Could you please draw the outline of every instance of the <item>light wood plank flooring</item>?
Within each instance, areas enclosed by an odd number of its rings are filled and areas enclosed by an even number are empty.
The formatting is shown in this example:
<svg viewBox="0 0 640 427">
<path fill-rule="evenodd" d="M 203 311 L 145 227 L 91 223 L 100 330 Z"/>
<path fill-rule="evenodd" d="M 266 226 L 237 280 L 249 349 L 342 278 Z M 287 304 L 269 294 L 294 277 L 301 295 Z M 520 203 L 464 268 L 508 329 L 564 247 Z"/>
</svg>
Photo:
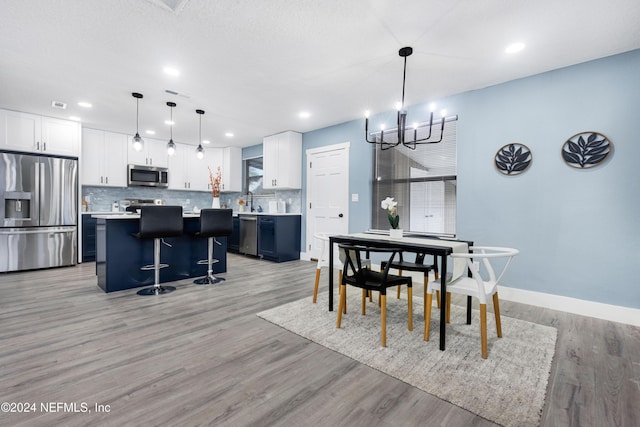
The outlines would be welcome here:
<svg viewBox="0 0 640 427">
<path fill-rule="evenodd" d="M 0 275 L 0 402 L 37 403 L 36 413 L 0 413 L 0 425 L 48 426 L 61 425 L 98 425 L 333 426 L 491 426 L 495 424 L 258 318 L 255 313 L 312 294 L 315 263 L 300 261 L 277 264 L 229 254 L 227 282 L 211 287 L 195 286 L 189 281 L 176 282 L 177 292 L 161 297 L 139 297 L 132 291 L 105 294 L 97 287 L 93 262 L 73 267 Z M 640 420 L 640 328 L 503 301 L 502 314 L 558 328 L 559 336 L 542 419 L 542 426 L 638 426 Z M 83 411 L 83 401 L 91 412 L 66 412 L 57 402 L 77 405 L 76 411 Z M 43 412 L 39 404 L 48 402 L 59 412 Z M 95 412 L 95 404 L 108 406 L 109 412 Z M 326 287 L 326 269 L 322 280 Z"/>
</svg>

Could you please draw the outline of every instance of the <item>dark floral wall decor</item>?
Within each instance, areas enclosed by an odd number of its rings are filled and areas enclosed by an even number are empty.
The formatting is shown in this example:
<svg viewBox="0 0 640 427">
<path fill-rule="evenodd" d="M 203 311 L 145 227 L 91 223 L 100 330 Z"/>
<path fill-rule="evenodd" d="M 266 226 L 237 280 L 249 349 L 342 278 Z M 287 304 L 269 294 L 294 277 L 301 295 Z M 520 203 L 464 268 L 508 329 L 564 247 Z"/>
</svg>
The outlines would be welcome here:
<svg viewBox="0 0 640 427">
<path fill-rule="evenodd" d="M 562 147 L 562 156 L 565 162 L 569 165 L 576 168 L 590 168 L 595 166 L 604 161 L 611 151 L 613 146 L 607 137 L 597 132 L 591 132 L 589 131 L 576 134 L 567 140 Z"/>
<path fill-rule="evenodd" d="M 528 147 L 522 144 L 516 143 L 510 143 L 499 149 L 495 156 L 495 165 L 498 171 L 506 175 L 517 175 L 525 171 L 530 166 L 532 159 L 532 155 Z"/>
</svg>

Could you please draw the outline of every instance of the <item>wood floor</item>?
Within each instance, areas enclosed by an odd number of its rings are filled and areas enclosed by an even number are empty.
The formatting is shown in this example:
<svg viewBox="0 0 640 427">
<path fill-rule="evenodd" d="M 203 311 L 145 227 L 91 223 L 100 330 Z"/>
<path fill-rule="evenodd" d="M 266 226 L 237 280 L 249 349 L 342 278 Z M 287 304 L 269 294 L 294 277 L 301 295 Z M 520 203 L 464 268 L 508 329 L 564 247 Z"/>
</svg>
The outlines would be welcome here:
<svg viewBox="0 0 640 427">
<path fill-rule="evenodd" d="M 97 287 L 93 263 L 41 271 L 0 274 L 0 402 L 13 402 L 16 410 L 26 403 L 36 403 L 35 413 L 0 413 L 0 425 L 48 426 L 61 425 L 123 425 L 308 426 L 491 426 L 495 424 L 258 318 L 255 313 L 312 294 L 315 263 L 300 261 L 277 264 L 229 254 L 227 281 L 211 287 L 193 285 L 188 281 L 176 282 L 177 292 L 159 297 L 137 297 L 135 290 L 105 294 Z M 640 328 L 504 301 L 501 306 L 503 315 L 557 327 L 559 334 L 542 420 L 542 426 L 640 426 Z"/>
</svg>

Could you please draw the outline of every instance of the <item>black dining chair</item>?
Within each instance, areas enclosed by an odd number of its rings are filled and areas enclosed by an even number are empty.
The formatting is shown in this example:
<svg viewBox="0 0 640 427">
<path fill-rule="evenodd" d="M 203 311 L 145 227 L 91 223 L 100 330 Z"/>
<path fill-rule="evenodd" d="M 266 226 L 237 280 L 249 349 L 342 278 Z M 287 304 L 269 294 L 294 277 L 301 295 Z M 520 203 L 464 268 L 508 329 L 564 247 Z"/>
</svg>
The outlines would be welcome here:
<svg viewBox="0 0 640 427">
<path fill-rule="evenodd" d="M 429 279 L 428 278 L 429 272 L 434 271 L 434 280 L 439 280 L 438 261 L 438 257 L 434 255 L 433 258 L 433 263 L 429 264 L 425 264 L 425 260 L 426 254 L 422 253 L 417 253 L 414 262 L 404 260 L 404 254 L 401 250 L 399 253 L 399 259 L 393 262 L 390 266 L 390 268 L 398 270 L 398 275 L 402 277 L 403 271 L 423 272 L 424 293 L 423 297 L 426 305 L 426 298 Z M 436 303 L 438 308 L 440 307 L 439 291 L 437 291 Z M 381 269 L 385 268 L 387 264 L 387 261 L 381 261 Z M 401 289 L 399 285 L 397 291 L 397 298 L 400 299 Z"/>
<path fill-rule="evenodd" d="M 362 315 L 366 315 L 366 298 L 369 291 L 378 291 L 380 295 L 381 325 L 381 336 L 382 346 L 386 348 L 386 291 L 388 287 L 406 285 L 408 289 L 408 330 L 413 331 L 412 281 L 411 277 L 398 276 L 389 274 L 389 269 L 399 249 L 356 245 L 340 244 L 339 248 L 344 258 L 344 263 L 341 286 L 337 322 L 336 328 L 340 328 L 346 299 L 347 286 L 362 288 Z M 372 270 L 362 261 L 361 252 L 370 253 L 379 252 L 391 254 L 387 262 L 387 267 L 381 272 Z"/>
</svg>

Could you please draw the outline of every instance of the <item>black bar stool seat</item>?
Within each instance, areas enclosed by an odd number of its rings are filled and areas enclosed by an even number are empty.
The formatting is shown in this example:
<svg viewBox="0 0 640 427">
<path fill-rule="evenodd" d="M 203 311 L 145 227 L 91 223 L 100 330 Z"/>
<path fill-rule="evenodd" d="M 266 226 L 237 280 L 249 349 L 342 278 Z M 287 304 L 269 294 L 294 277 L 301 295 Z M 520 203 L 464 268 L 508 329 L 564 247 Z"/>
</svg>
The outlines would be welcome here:
<svg viewBox="0 0 640 427">
<path fill-rule="evenodd" d="M 202 209 L 200 213 L 200 230 L 194 234 L 199 237 L 206 237 L 208 240 L 208 250 L 207 259 L 198 261 L 199 265 L 207 264 L 207 276 L 199 279 L 194 280 L 194 284 L 215 284 L 223 281 L 226 279 L 213 276 L 213 272 L 212 265 L 220 261 L 213 258 L 214 244 L 222 245 L 215 238 L 220 237 L 230 236 L 233 230 L 232 209 Z"/>
<path fill-rule="evenodd" d="M 160 269 L 168 266 L 168 264 L 160 264 L 160 243 L 172 247 L 162 239 L 170 237 L 180 237 L 183 233 L 183 211 L 181 206 L 167 206 L 159 205 L 157 206 L 142 206 L 140 213 L 140 225 L 139 232 L 131 234 L 135 237 L 141 239 L 154 239 L 154 264 L 141 267 L 141 270 L 154 270 L 154 286 L 137 291 L 137 295 L 158 295 L 173 292 L 176 288 L 172 286 L 161 286 L 159 278 Z"/>
</svg>

